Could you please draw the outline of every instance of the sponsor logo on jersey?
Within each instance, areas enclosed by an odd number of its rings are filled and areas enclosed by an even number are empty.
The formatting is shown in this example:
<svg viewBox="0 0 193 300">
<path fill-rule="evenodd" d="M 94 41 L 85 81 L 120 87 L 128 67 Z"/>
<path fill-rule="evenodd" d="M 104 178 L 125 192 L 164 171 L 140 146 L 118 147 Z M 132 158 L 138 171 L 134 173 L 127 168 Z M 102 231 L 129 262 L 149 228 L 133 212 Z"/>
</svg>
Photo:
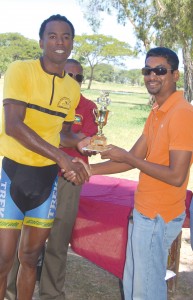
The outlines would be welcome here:
<svg viewBox="0 0 193 300">
<path fill-rule="evenodd" d="M 61 101 L 59 101 L 57 106 L 60 108 L 67 110 L 71 109 L 70 108 L 70 106 L 71 102 L 69 98 L 63 97 L 63 98 L 59 100 Z"/>
</svg>

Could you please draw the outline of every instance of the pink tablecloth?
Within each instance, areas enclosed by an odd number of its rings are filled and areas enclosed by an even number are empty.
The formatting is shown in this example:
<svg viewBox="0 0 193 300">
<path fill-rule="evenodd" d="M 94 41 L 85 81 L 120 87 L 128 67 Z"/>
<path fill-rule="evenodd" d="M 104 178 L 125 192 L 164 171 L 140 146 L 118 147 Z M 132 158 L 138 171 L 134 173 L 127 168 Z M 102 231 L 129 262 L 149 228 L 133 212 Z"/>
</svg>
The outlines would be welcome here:
<svg viewBox="0 0 193 300">
<path fill-rule="evenodd" d="M 71 244 L 72 248 L 75 252 L 118 277 L 122 278 L 125 259 L 126 244 L 127 242 L 128 217 L 133 207 L 134 199 L 134 193 L 138 182 L 129 180 L 105 176 L 91 176 L 90 182 L 84 185 L 81 194 L 79 210 L 72 236 Z M 187 207 L 189 207 L 192 195 L 192 191 L 187 191 Z M 189 223 L 187 218 L 185 226 L 188 227 Z"/>
</svg>

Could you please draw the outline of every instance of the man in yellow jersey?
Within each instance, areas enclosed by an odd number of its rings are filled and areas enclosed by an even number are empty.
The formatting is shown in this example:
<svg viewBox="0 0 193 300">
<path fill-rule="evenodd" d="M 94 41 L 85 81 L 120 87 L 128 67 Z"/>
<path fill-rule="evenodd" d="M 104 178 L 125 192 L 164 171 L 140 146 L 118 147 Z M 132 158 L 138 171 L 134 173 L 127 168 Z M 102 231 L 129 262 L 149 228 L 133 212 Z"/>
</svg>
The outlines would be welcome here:
<svg viewBox="0 0 193 300">
<path fill-rule="evenodd" d="M 78 147 L 79 150 L 88 143 L 87 139 L 81 140 L 78 136 L 71 133 L 68 125 L 74 121 L 75 111 L 80 99 L 80 86 L 76 81 L 64 72 L 64 65 L 73 48 L 74 28 L 72 24 L 66 17 L 59 15 L 53 15 L 42 23 L 39 31 L 40 43 L 43 53 L 41 59 L 26 61 L 15 61 L 9 67 L 4 78 L 3 113 L 3 128 L 0 137 L 1 153 L 4 157 L 2 163 L 0 187 L 0 293 L 0 299 L 4 299 L 7 282 L 7 276 L 11 268 L 19 239 L 18 254 L 20 265 L 17 280 L 17 300 L 31 300 L 36 280 L 36 268 L 38 257 L 51 229 L 55 215 L 56 207 L 58 169 L 61 168 L 63 173 L 70 171 L 75 172 L 78 178 L 77 183 L 81 184 L 88 180 L 87 171 L 81 163 L 73 163 L 71 157 L 59 149 L 59 145 L 70 147 Z"/>
<path fill-rule="evenodd" d="M 65 293 L 64 289 L 67 257 L 68 248 L 70 241 L 72 231 L 78 210 L 81 189 L 82 185 L 74 185 L 73 183 L 69 182 L 62 176 L 61 172 L 59 172 L 57 191 L 57 203 L 56 216 L 45 249 L 45 256 L 42 252 L 43 262 L 43 269 L 41 273 L 42 266 L 39 259 L 37 279 L 40 280 L 40 300 L 60 300 L 65 299 Z M 75 121 L 72 126 L 72 131 L 82 137 L 88 136 L 89 137 L 95 135 L 97 132 L 97 126 L 93 112 L 93 110 L 97 107 L 94 102 L 85 98 L 81 93 L 79 103 L 76 109 Z M 73 59 L 68 59 L 66 60 L 64 71 L 81 85 L 84 78 L 83 73 L 83 68 L 77 60 Z M 8 279 L 8 284 L 6 294 L 6 300 L 16 300 L 16 289 L 15 285 L 18 266 L 18 259 L 16 258 Z M 83 155 L 75 148 L 69 148 L 63 147 L 62 150 L 72 157 L 80 157 L 88 164 L 88 157 Z M 40 273 L 41 275 L 41 281 L 40 278 Z"/>
<path fill-rule="evenodd" d="M 188 182 L 190 167 L 192 163 L 193 141 L 193 106 L 185 100 L 183 95 L 183 91 L 176 91 L 176 83 L 179 78 L 179 74 L 178 67 L 179 63 L 178 56 L 170 49 L 163 47 L 156 47 L 148 51 L 145 61 L 145 66 L 142 70 L 146 87 L 149 93 L 155 97 L 155 103 L 151 111 L 147 120 L 142 134 L 130 151 L 111 145 L 111 150 L 103 152 L 100 157 L 111 160 L 90 166 L 92 175 L 101 174 L 107 174 L 126 171 L 135 168 L 140 169 L 139 183 L 135 195 L 133 218 L 129 224 L 128 240 L 123 280 L 124 296 L 126 300 L 167 300 L 167 288 L 165 280 L 168 252 L 173 240 L 177 237 L 181 230 L 185 216 L 185 208 L 186 190 Z M 73 180 L 73 171 L 67 178 Z"/>
</svg>

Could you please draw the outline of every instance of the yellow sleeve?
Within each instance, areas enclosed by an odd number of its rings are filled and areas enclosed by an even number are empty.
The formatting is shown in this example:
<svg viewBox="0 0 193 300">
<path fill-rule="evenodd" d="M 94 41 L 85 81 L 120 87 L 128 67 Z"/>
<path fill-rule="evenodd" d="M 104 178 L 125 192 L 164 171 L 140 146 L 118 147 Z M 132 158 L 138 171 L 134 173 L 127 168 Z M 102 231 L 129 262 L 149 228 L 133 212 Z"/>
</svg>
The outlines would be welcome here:
<svg viewBox="0 0 193 300">
<path fill-rule="evenodd" d="M 28 74 L 29 70 L 27 67 L 26 63 L 22 61 L 16 61 L 12 63 L 11 63 L 8 68 L 5 74 L 4 80 L 3 99 L 12 99 L 21 101 L 28 102 L 28 94 L 29 78 Z"/>
</svg>

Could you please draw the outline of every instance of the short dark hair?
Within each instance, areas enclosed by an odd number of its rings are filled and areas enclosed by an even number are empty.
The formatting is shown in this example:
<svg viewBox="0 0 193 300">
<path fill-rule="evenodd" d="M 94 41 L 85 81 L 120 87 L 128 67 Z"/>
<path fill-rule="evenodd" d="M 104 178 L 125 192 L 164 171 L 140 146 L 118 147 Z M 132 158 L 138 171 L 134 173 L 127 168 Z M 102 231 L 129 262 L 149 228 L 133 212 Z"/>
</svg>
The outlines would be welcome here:
<svg viewBox="0 0 193 300">
<path fill-rule="evenodd" d="M 69 63 L 70 65 L 71 63 L 76 65 L 80 67 L 82 70 L 83 73 L 83 68 L 80 62 L 79 61 L 72 58 L 70 58 L 66 60 L 65 64 Z"/>
<path fill-rule="evenodd" d="M 145 61 L 146 63 L 147 58 L 150 57 L 162 57 L 166 58 L 167 61 L 170 65 L 172 70 L 178 70 L 179 64 L 179 60 L 177 54 L 172 50 L 168 48 L 164 47 L 157 47 L 149 50 L 146 55 Z"/>
<path fill-rule="evenodd" d="M 72 35 L 73 39 L 75 35 L 75 30 L 73 24 L 64 16 L 62 16 L 59 14 L 55 15 L 53 15 L 48 18 L 49 19 L 44 20 L 40 27 L 39 34 L 40 39 L 44 38 L 43 37 L 43 33 L 44 35 L 45 28 L 47 24 L 48 23 L 52 21 L 62 21 L 68 23 L 72 31 Z"/>
<path fill-rule="evenodd" d="M 73 58 L 68 58 L 66 61 L 66 63 L 70 63 L 71 65 L 71 63 L 77 65 L 81 65 L 81 63 L 77 60 Z"/>
<path fill-rule="evenodd" d="M 80 65 L 81 67 L 81 63 L 79 61 L 72 58 L 68 58 L 66 61 L 66 63 L 73 63 L 77 65 Z"/>
</svg>

